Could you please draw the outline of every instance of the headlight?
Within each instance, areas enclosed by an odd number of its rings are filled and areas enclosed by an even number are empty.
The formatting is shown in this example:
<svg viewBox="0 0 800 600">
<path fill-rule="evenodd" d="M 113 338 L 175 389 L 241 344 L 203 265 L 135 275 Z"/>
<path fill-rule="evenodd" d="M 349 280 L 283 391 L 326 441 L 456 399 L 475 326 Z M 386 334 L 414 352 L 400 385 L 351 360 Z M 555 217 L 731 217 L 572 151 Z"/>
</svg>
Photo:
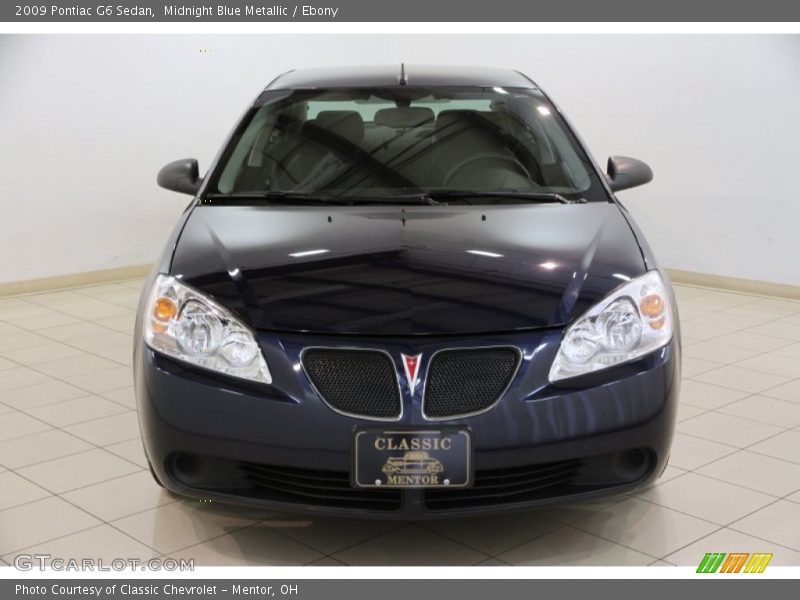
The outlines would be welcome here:
<svg viewBox="0 0 800 600">
<path fill-rule="evenodd" d="M 590 309 L 567 329 L 549 373 L 549 380 L 553 382 L 602 369 L 633 360 L 666 345 L 673 336 L 673 318 L 665 286 L 658 272 L 651 271 L 623 285 Z"/>
<path fill-rule="evenodd" d="M 225 308 L 171 276 L 160 274 L 156 279 L 148 301 L 144 323 L 145 341 L 152 349 L 182 361 L 207 369 L 232 376 L 271 384 L 271 375 L 253 333 Z"/>
</svg>

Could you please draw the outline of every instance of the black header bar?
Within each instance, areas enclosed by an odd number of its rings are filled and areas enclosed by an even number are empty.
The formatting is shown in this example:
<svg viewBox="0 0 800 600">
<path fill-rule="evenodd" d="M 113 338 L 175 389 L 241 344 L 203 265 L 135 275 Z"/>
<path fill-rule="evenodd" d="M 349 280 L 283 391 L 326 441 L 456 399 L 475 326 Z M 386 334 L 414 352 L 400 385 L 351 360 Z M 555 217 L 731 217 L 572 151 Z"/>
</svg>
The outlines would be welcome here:
<svg viewBox="0 0 800 600">
<path fill-rule="evenodd" d="M 372 0 L 303 0 L 299 3 L 261 3 L 244 0 L 191 1 L 168 3 L 157 0 L 129 0 L 125 2 L 105 4 L 100 0 L 45 0 L 41 1 L 14 0 L 0 3 L 0 22 L 107 22 L 154 23 L 163 22 L 496 22 L 800 22 L 800 2 L 781 0 L 672 0 L 665 2 L 657 0 L 537 0 L 496 0 L 480 2 L 476 0 L 403 0 L 399 2 Z"/>
</svg>

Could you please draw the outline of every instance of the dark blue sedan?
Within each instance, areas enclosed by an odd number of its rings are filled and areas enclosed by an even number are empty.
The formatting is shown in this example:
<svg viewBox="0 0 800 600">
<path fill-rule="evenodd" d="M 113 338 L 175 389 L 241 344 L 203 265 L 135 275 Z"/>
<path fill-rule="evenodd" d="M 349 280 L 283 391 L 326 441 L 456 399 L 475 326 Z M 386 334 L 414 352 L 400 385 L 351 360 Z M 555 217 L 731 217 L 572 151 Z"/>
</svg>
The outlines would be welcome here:
<svg viewBox="0 0 800 600">
<path fill-rule="evenodd" d="M 193 196 L 146 284 L 138 312 L 135 347 L 136 390 L 144 446 L 156 481 L 176 494 L 289 511 L 377 518 L 433 518 L 514 510 L 635 489 L 654 481 L 667 465 L 679 392 L 680 342 L 676 305 L 669 281 L 615 192 L 651 181 L 651 169 L 636 159 L 612 156 L 603 174 L 557 107 L 529 77 L 508 69 L 399 66 L 292 71 L 278 77 L 254 100 L 203 179 L 193 158 L 170 163 L 157 175 L 160 186 Z"/>
</svg>

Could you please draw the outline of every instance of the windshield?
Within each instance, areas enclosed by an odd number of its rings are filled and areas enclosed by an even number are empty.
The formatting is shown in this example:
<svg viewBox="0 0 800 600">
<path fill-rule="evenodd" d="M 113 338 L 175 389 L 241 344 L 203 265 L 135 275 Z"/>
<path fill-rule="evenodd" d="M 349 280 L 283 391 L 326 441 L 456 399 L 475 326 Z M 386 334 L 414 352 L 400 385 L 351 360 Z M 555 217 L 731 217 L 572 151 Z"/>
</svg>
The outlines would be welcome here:
<svg viewBox="0 0 800 600">
<path fill-rule="evenodd" d="M 401 86 L 392 88 L 308 90 L 279 90 L 265 92 L 238 129 L 207 189 L 207 196 L 311 196 L 345 198 L 398 198 L 416 193 L 504 192 L 507 198 L 516 194 L 548 194 L 571 200 L 608 200 L 586 155 L 547 99 L 535 89 L 466 87 L 424 88 Z"/>
</svg>

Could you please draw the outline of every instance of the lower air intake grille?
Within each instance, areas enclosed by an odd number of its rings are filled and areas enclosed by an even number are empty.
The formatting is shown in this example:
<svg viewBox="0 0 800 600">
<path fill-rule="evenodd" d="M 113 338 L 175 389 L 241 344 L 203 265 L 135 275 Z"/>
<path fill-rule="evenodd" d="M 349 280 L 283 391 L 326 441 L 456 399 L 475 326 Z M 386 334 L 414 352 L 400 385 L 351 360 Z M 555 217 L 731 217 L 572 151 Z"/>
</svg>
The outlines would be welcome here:
<svg viewBox="0 0 800 600">
<path fill-rule="evenodd" d="M 239 467 L 252 487 L 249 495 L 276 501 L 331 507 L 367 510 L 398 511 L 401 506 L 401 491 L 392 489 L 381 490 L 352 488 L 350 484 L 349 473 L 343 472 L 303 469 L 250 463 L 240 463 Z"/>
<path fill-rule="evenodd" d="M 323 399 L 333 408 L 344 413 L 374 418 L 391 419 L 399 418 L 401 411 L 401 403 L 394 365 L 390 357 L 382 352 L 371 350 L 328 349 L 307 349 L 302 356 L 302 363 L 307 375 Z"/>
<path fill-rule="evenodd" d="M 577 490 L 571 489 L 571 485 L 575 479 L 582 465 L 581 460 L 568 460 L 544 464 L 475 472 L 473 487 L 461 490 L 447 490 L 429 489 L 425 490 L 424 500 L 426 508 L 431 511 L 476 508 L 501 504 L 513 504 L 566 495 Z"/>
<path fill-rule="evenodd" d="M 488 408 L 498 400 L 510 383 L 517 369 L 521 357 L 515 348 L 505 347 L 501 348 L 462 349 L 442 351 L 434 355 L 428 370 L 424 401 L 424 411 L 426 416 L 433 418 L 453 417 L 482 411 Z"/>
</svg>

